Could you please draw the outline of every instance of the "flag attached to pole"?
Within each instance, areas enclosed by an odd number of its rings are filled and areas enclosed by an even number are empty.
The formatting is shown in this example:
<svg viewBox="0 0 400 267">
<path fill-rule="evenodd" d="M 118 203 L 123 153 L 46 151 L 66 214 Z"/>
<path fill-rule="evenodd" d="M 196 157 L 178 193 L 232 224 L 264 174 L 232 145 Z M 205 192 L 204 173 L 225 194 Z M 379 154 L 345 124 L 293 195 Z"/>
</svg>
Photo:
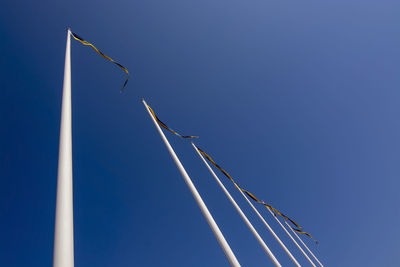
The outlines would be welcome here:
<svg viewBox="0 0 400 267">
<path fill-rule="evenodd" d="M 165 129 L 174 134 L 180 137 L 180 138 L 187 139 L 198 138 L 198 136 L 184 136 L 178 133 L 170 128 L 157 117 L 154 112 L 149 105 L 146 104 L 146 105 L 149 109 L 153 116 L 156 120 L 160 126 L 161 126 Z"/>
<path fill-rule="evenodd" d="M 311 238 L 313 238 L 310 234 L 299 229 L 293 228 L 295 227 L 290 227 L 296 232 L 302 234 L 304 234 L 310 237 Z M 318 241 L 315 242 L 318 243 Z"/>
<path fill-rule="evenodd" d="M 72 37 L 76 40 L 80 42 L 85 45 L 92 47 L 96 52 L 104 58 L 114 63 L 115 64 L 124 71 L 127 75 L 126 79 L 120 92 L 122 93 L 126 86 L 130 75 L 127 69 L 119 63 L 114 60 L 103 53 L 99 50 L 92 44 L 84 40 L 83 38 L 76 34 L 70 31 Z"/>
<path fill-rule="evenodd" d="M 317 245 L 319 244 L 318 240 L 315 240 L 310 234 L 299 229 L 297 229 L 293 227 L 289 226 L 292 230 L 300 234 L 304 234 L 308 236 L 309 237 L 314 240 L 315 244 Z"/>
<path fill-rule="evenodd" d="M 261 201 L 248 191 L 240 187 L 228 173 L 217 164 L 214 161 L 211 157 L 202 150 L 196 146 L 197 150 L 208 159 L 209 162 L 211 163 L 225 175 L 234 184 L 237 189 L 243 192 L 247 195 L 254 201 L 263 205 L 267 208 L 274 212 L 274 214 L 278 214 L 286 220 L 290 221 L 292 224 L 301 229 L 301 225 L 300 227 L 296 222 L 280 212 L 279 211 L 263 201 Z"/>
</svg>

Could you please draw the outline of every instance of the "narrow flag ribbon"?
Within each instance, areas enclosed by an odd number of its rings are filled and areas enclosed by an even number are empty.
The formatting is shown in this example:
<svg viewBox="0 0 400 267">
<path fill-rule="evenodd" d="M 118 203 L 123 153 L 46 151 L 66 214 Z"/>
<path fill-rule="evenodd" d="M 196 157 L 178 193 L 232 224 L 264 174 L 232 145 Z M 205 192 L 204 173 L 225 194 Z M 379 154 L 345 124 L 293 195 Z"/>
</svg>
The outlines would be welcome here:
<svg viewBox="0 0 400 267">
<path fill-rule="evenodd" d="M 298 229 L 291 227 L 292 230 L 300 234 L 304 234 L 308 236 L 312 239 L 313 239 L 318 246 L 319 242 L 313 238 L 310 234 L 299 229 Z"/>
<path fill-rule="evenodd" d="M 262 204 L 263 205 L 267 208 L 271 210 L 275 215 L 277 214 L 284 218 L 285 219 L 291 222 L 292 224 L 301 229 L 302 227 L 299 225 L 293 220 L 280 212 L 276 209 L 270 205 L 266 203 L 263 201 L 258 200 L 253 194 L 248 191 L 241 188 L 239 188 L 240 190 L 246 194 L 251 198 L 258 203 Z"/>
<path fill-rule="evenodd" d="M 266 207 L 274 212 L 274 213 L 279 215 L 289 221 L 294 225 L 295 225 L 299 228 L 301 229 L 302 227 L 298 225 L 295 221 L 283 214 L 271 206 L 272 205 L 266 204 L 263 200 L 262 203 L 260 204 L 262 204 Z"/>
<path fill-rule="evenodd" d="M 195 144 L 196 149 L 204 156 L 218 169 L 228 178 L 235 184 L 236 184 L 232 177 L 224 170 L 217 164 L 214 161 L 211 157 L 198 147 Z M 250 192 L 249 194 L 251 194 Z"/>
<path fill-rule="evenodd" d="M 258 203 L 262 204 L 263 205 L 267 208 L 273 211 L 274 213 L 279 215 L 285 219 L 291 222 L 292 224 L 301 229 L 301 225 L 300 227 L 296 222 L 280 212 L 271 206 L 272 205 L 267 204 L 263 201 L 261 201 L 254 196 L 253 194 L 246 190 L 240 187 L 227 172 L 223 169 L 217 164 L 214 161 L 211 157 L 202 150 L 196 146 L 195 146 L 198 151 L 204 156 L 205 156 L 210 163 L 211 163 L 225 175 L 234 184 L 237 189 L 243 192 L 253 200 Z"/>
<path fill-rule="evenodd" d="M 165 129 L 174 134 L 180 137 L 181 138 L 185 139 L 198 138 L 198 136 L 184 136 L 178 133 L 170 128 L 165 124 L 156 116 L 154 112 L 150 106 L 146 104 L 153 116 L 156 120 L 160 126 L 161 126 Z"/>
<path fill-rule="evenodd" d="M 106 55 L 104 54 L 99 50 L 92 44 L 84 40 L 83 38 L 76 34 L 70 31 L 72 37 L 76 40 L 80 42 L 84 45 L 90 46 L 91 47 L 99 54 L 104 58 L 114 63 L 115 64 L 124 71 L 127 75 L 126 79 L 120 92 L 122 93 L 126 86 L 130 75 L 127 69 L 119 63 L 114 60 Z"/>
</svg>

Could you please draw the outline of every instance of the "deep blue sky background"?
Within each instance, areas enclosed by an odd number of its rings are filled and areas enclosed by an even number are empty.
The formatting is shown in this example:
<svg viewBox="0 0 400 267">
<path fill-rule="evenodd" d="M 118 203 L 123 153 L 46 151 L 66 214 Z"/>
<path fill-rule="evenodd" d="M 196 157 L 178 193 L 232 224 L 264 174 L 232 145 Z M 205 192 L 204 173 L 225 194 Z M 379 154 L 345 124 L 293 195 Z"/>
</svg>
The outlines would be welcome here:
<svg viewBox="0 0 400 267">
<path fill-rule="evenodd" d="M 118 94 L 125 74 L 88 48 L 72 40 L 72 56 L 75 258 L 76 266 L 227 266 L 227 261 L 160 139 L 140 100 L 143 96 L 166 123 L 183 134 L 201 136 L 196 143 L 205 150 L 247 189 L 293 218 L 320 241 L 319 247 L 307 242 L 326 266 L 399 266 L 398 242 L 400 238 L 399 189 L 400 123 L 399 119 L 400 5 L 398 1 L 341 0 L 337 1 L 272 1 L 268 0 L 226 1 L 149 0 L 144 1 L 18 1 L 3 0 L 0 4 L 0 126 L 0 266 L 51 266 L 53 242 L 59 129 L 66 32 L 67 26 L 127 67 L 133 75 L 124 94 Z M 240 262 L 245 266 L 273 266 L 187 142 L 167 134 Z M 225 183 L 283 264 L 290 266 L 289 259 L 255 217 L 229 183 Z M 268 220 L 303 264 L 307 263 L 265 211 Z"/>
</svg>

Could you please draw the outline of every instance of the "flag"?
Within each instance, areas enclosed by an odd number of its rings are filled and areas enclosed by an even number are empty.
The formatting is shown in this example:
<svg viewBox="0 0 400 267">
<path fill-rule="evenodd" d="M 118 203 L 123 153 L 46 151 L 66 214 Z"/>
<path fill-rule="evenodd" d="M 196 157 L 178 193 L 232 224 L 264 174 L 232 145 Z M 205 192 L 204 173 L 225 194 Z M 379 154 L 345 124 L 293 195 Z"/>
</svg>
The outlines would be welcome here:
<svg viewBox="0 0 400 267">
<path fill-rule="evenodd" d="M 149 105 L 146 104 L 153 116 L 156 120 L 160 126 L 161 126 L 165 129 L 174 134 L 184 139 L 187 139 L 198 138 L 198 136 L 184 136 L 178 133 L 170 128 L 157 117 L 154 112 Z"/>
<path fill-rule="evenodd" d="M 240 187 L 229 174 L 216 163 L 215 162 L 211 157 L 202 150 L 196 146 L 195 145 L 196 148 L 202 155 L 206 157 L 208 161 L 212 164 L 218 169 L 234 184 L 236 188 L 244 193 L 248 196 L 254 201 L 263 205 L 267 208 L 274 212 L 274 214 L 278 214 L 286 220 L 290 221 L 292 224 L 301 229 L 301 225 L 300 227 L 296 222 L 280 212 L 279 211 L 263 201 L 261 201 L 251 193 L 248 191 Z"/>
<path fill-rule="evenodd" d="M 127 69 L 119 63 L 114 60 L 103 53 L 99 50 L 92 44 L 84 40 L 83 38 L 76 34 L 70 31 L 72 37 L 83 44 L 91 47 L 99 54 L 104 58 L 114 63 L 115 64 L 124 71 L 127 75 L 126 79 L 120 92 L 122 93 L 126 86 L 130 75 Z"/>
<path fill-rule="evenodd" d="M 299 229 L 297 229 L 293 227 L 291 227 L 292 230 L 300 234 L 304 234 L 308 236 L 312 239 L 313 239 L 318 246 L 319 242 L 313 238 L 310 234 Z"/>
</svg>

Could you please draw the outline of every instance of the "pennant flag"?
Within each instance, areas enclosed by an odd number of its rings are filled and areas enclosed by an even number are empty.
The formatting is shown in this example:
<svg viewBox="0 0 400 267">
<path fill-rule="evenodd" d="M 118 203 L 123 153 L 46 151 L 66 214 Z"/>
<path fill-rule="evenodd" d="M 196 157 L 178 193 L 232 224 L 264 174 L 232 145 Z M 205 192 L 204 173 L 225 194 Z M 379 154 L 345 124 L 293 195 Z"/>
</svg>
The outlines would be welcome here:
<svg viewBox="0 0 400 267">
<path fill-rule="evenodd" d="M 294 225 L 301 229 L 302 227 L 298 225 L 295 221 L 283 214 L 274 208 L 270 205 L 265 203 L 265 202 L 262 201 L 261 205 L 262 204 L 266 207 L 274 212 L 274 214 L 277 214 L 289 221 Z"/>
<path fill-rule="evenodd" d="M 258 203 L 262 204 L 263 205 L 267 208 L 274 212 L 274 213 L 276 217 L 276 214 L 280 215 L 280 216 L 289 221 L 294 225 L 297 227 L 301 229 L 302 227 L 299 225 L 293 220 L 280 212 L 279 211 L 263 201 L 258 200 L 255 196 L 246 190 L 240 188 L 241 191 L 245 193 L 251 198 Z"/>
<path fill-rule="evenodd" d="M 292 224 L 301 229 L 301 225 L 300 227 L 296 222 L 280 212 L 271 206 L 272 205 L 267 204 L 263 201 L 261 201 L 254 196 L 253 194 L 246 190 L 240 187 L 227 172 L 223 169 L 217 164 L 214 161 L 211 157 L 202 150 L 196 146 L 195 146 L 198 151 L 204 156 L 206 157 L 208 161 L 212 164 L 223 173 L 226 177 L 230 179 L 230 181 L 234 184 L 237 189 L 243 192 L 253 200 L 258 203 L 262 204 L 263 205 L 274 212 L 274 214 L 278 214 L 286 220 L 290 221 Z"/>
<path fill-rule="evenodd" d="M 300 234 L 304 234 L 308 236 L 312 239 L 313 239 L 316 244 L 317 244 L 318 246 L 319 242 L 313 238 L 310 234 L 299 229 L 298 229 L 291 227 L 294 231 Z"/>
<path fill-rule="evenodd" d="M 180 138 L 187 139 L 198 138 L 198 136 L 184 136 L 178 133 L 170 128 L 165 124 L 156 116 L 154 112 L 149 105 L 146 104 L 153 116 L 156 120 L 160 126 L 161 126 L 165 129 L 174 134 L 180 137 Z"/>
<path fill-rule="evenodd" d="M 228 178 L 234 183 L 236 184 L 232 177 L 224 170 L 217 164 L 214 162 L 212 158 L 198 147 L 195 144 L 196 149 L 204 156 L 218 169 Z"/>
<path fill-rule="evenodd" d="M 130 75 L 127 69 L 119 63 L 115 61 L 106 55 L 104 54 L 99 50 L 92 44 L 84 40 L 83 38 L 76 34 L 70 31 L 71 34 L 74 39 L 82 43 L 83 44 L 91 47 L 99 54 L 104 58 L 114 63 L 115 64 L 124 71 L 127 75 L 126 79 L 120 92 L 122 93 L 125 88 L 129 78 L 129 74 Z"/>
</svg>

